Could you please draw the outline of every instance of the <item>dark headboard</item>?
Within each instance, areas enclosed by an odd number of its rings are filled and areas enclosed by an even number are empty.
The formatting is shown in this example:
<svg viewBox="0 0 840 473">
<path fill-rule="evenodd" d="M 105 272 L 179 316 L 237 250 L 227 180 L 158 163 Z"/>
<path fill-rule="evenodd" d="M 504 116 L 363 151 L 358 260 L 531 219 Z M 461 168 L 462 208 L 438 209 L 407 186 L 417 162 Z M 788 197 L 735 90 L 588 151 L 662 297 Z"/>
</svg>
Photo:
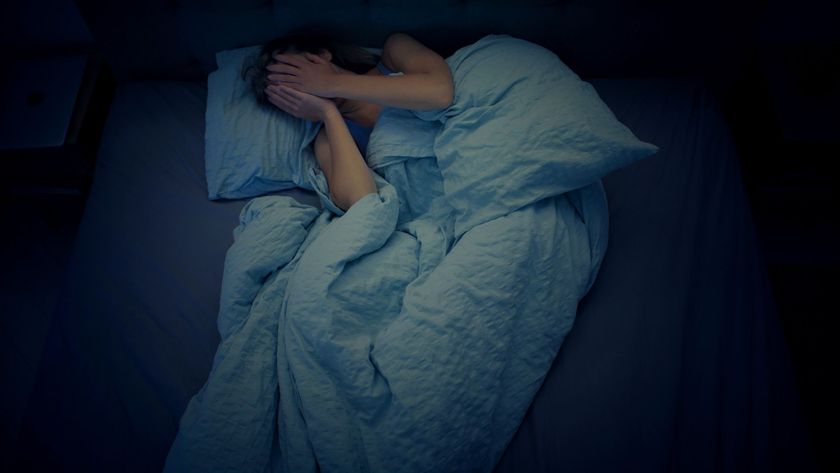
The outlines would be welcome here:
<svg viewBox="0 0 840 473">
<path fill-rule="evenodd" d="M 344 41 L 380 48 L 389 33 L 400 31 L 408 33 L 445 56 L 488 33 L 504 33 L 534 41 L 556 52 L 567 64 L 584 77 L 695 73 L 716 63 L 720 55 L 734 55 L 732 47 L 749 27 L 745 22 L 756 16 L 754 8 L 761 0 L 735 2 L 719 0 L 508 0 L 196 0 L 76 0 L 100 51 L 121 81 L 149 78 L 198 79 L 213 71 L 215 51 L 261 43 L 296 29 L 314 26 L 331 32 Z"/>
</svg>

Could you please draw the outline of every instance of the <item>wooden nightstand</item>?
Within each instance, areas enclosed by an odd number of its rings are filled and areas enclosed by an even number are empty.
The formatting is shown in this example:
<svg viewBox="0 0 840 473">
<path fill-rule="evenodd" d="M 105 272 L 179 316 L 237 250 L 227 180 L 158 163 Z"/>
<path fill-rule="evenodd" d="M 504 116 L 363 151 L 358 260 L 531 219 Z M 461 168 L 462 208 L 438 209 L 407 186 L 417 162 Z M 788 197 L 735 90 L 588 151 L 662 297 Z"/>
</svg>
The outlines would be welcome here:
<svg viewBox="0 0 840 473">
<path fill-rule="evenodd" d="M 62 194 L 85 195 L 92 179 L 96 153 L 105 119 L 115 87 L 114 78 L 101 59 L 94 55 L 69 56 L 25 59 L 14 62 L 2 74 L 0 89 L 0 161 L 4 170 L 0 176 L 0 189 L 5 194 Z"/>
</svg>

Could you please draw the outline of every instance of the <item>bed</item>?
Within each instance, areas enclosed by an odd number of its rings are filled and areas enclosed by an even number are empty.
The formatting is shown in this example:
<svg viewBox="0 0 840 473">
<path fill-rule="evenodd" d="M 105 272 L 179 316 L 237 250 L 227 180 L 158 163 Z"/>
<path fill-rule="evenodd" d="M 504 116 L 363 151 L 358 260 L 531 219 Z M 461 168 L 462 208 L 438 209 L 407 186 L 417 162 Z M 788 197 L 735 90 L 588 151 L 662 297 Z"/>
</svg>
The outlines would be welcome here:
<svg viewBox="0 0 840 473">
<path fill-rule="evenodd" d="M 659 145 L 660 152 L 604 178 L 610 214 L 610 243 L 597 279 L 579 309 L 575 324 L 495 471 L 809 471 L 814 469 L 789 362 L 740 179 L 737 156 L 726 125 L 703 79 L 667 76 L 635 78 L 618 76 L 590 81 L 617 118 L 643 140 Z M 59 307 L 55 315 L 23 427 L 18 466 L 35 471 L 160 471 L 187 402 L 206 380 L 219 340 L 216 322 L 224 261 L 240 211 L 249 199 L 215 202 L 207 200 L 203 158 L 206 81 L 190 76 L 195 65 L 184 61 L 183 77 L 156 79 L 153 67 L 181 61 L 175 56 L 148 63 L 144 73 L 113 60 L 123 75 L 107 121 L 93 183 Z M 114 34 L 113 12 L 95 2 L 79 2 L 98 34 Z M 182 18 L 212 19 L 221 6 L 199 10 L 187 1 L 161 28 L 171 36 Z M 304 203 L 321 206 L 315 193 L 299 189 L 281 192 Z M 643 62 L 621 70 L 630 76 Z M 517 13 L 526 17 L 537 11 L 522 8 Z M 241 9 L 242 14 L 255 15 L 259 8 Z M 109 27 L 96 22 L 109 17 Z"/>
</svg>

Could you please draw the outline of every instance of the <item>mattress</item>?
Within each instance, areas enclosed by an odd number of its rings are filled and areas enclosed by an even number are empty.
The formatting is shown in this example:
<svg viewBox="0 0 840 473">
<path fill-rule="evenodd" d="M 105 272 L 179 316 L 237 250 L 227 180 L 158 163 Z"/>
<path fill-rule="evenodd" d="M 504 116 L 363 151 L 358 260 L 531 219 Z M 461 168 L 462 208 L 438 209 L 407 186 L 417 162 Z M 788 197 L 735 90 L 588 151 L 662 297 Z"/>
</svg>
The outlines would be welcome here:
<svg viewBox="0 0 840 473">
<path fill-rule="evenodd" d="M 519 429 L 497 466 L 497 471 L 738 471 L 749 469 L 805 472 L 813 467 L 787 353 L 779 327 L 740 180 L 737 157 L 726 125 L 702 83 L 694 79 L 602 79 L 591 82 L 612 110 L 641 140 L 657 144 L 661 152 L 604 178 L 610 209 L 610 243 L 597 280 L 580 306 L 576 322 Z M 198 82 L 128 82 L 119 87 L 104 133 L 92 187 L 58 309 L 47 340 L 35 388 L 25 416 L 18 463 L 22 468 L 100 471 L 160 471 L 187 402 L 206 380 L 219 339 L 216 324 L 224 258 L 245 200 L 208 202 L 203 163 L 205 84 Z M 318 207 L 314 193 L 298 189 L 283 193 Z"/>
</svg>

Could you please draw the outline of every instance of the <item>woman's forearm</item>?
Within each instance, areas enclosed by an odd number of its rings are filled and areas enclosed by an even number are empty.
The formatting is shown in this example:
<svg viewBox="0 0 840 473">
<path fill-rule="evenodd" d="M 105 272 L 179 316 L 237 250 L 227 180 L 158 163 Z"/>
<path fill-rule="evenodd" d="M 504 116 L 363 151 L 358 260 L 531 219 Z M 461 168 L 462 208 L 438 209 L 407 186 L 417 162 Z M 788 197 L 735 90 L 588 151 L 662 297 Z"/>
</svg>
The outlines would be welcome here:
<svg viewBox="0 0 840 473">
<path fill-rule="evenodd" d="M 376 103 L 384 106 L 417 110 L 424 110 L 446 108 L 452 103 L 454 87 L 450 76 L 442 77 L 438 74 L 414 73 L 398 76 L 388 76 L 349 74 L 338 74 L 335 84 L 334 95 L 338 97 Z"/>
<path fill-rule="evenodd" d="M 341 209 L 346 211 L 357 201 L 366 195 L 377 191 L 376 186 L 370 171 L 349 131 L 348 127 L 338 109 L 332 108 L 324 116 L 323 120 L 329 142 L 330 156 L 328 179 L 328 185 L 336 203 Z"/>
</svg>

